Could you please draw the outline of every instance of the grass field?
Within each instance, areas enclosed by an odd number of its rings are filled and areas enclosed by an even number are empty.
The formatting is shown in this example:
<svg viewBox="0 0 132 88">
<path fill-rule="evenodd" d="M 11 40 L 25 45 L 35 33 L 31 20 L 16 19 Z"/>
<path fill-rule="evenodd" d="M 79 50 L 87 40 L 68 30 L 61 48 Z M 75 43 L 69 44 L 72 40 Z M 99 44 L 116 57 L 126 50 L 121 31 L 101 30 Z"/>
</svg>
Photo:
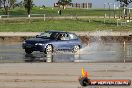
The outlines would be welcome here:
<svg viewBox="0 0 132 88">
<path fill-rule="evenodd" d="M 114 14 L 114 10 L 111 9 L 109 12 L 109 10 L 97 9 L 86 9 L 72 8 L 68 8 L 64 10 L 62 10 L 62 16 L 76 16 L 74 15 L 81 16 L 104 16 L 105 12 L 108 16 L 109 15 L 113 16 Z M 58 13 L 59 8 L 53 8 L 53 9 L 48 7 L 40 9 L 39 7 L 35 7 L 33 8 L 32 9 L 31 14 L 46 14 L 46 16 L 59 16 Z M 14 16 L 27 16 L 26 10 L 23 8 L 16 8 L 14 9 L 9 11 L 9 15 Z M 0 13 L 0 15 L 3 15 L 4 14 L 1 8 Z M 116 10 L 115 13 L 118 14 L 119 14 L 119 11 Z"/>
<path fill-rule="evenodd" d="M 131 30 L 132 28 L 132 27 L 124 26 L 118 26 L 117 28 L 116 23 L 116 21 L 114 20 L 109 20 L 107 19 L 105 24 L 102 22 L 104 22 L 103 19 L 91 19 L 91 21 L 90 23 L 88 19 L 82 19 L 74 20 L 67 19 L 63 20 L 46 20 L 45 22 L 43 21 L 26 22 L 7 23 L 8 22 L 4 23 L 1 23 L 0 26 L 0 32 L 38 32 L 48 30 L 55 30 L 70 31 L 88 31 L 103 30 L 107 30 L 122 31 Z"/>
<path fill-rule="evenodd" d="M 89 23 L 89 19 L 59 19 L 55 20 L 51 18 L 46 20 L 44 23 L 43 19 L 37 19 L 33 20 L 25 19 L 22 18 L 17 20 L 15 19 L 11 20 L 5 20 L 0 19 L 0 32 L 36 32 L 48 30 L 55 30 L 72 31 L 85 31 L 102 30 L 109 30 L 120 31 L 129 30 L 129 32 L 132 28 L 132 22 L 128 25 L 130 26 L 119 26 L 117 27 L 116 19 L 106 19 L 106 23 L 104 25 L 104 19 L 100 19 L 92 18 L 90 22 Z M 109 15 L 112 16 L 114 15 L 114 11 L 113 10 L 109 11 L 110 10 L 96 9 L 85 9 L 67 8 L 66 10 L 62 10 L 62 16 L 97 16 L 104 16 L 105 12 L 106 13 L 108 17 Z M 57 8 L 45 8 L 41 9 L 38 7 L 33 7 L 32 10 L 31 14 L 46 14 L 46 17 L 51 16 L 49 17 L 55 16 L 59 16 L 57 12 L 58 12 L 59 9 Z M 10 10 L 10 17 L 27 17 L 27 16 L 26 12 L 24 8 L 16 8 L 12 10 Z M 0 9 L 0 15 L 3 15 L 2 9 Z M 115 12 L 118 14 L 120 12 L 116 10 Z"/>
</svg>

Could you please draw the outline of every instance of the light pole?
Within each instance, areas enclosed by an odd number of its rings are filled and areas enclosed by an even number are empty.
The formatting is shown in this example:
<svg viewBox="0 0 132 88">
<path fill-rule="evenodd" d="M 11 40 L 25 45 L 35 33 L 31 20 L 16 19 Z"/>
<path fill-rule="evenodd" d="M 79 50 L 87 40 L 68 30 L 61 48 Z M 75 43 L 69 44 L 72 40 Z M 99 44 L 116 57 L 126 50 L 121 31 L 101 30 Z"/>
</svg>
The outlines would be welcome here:
<svg viewBox="0 0 132 88">
<path fill-rule="evenodd" d="M 116 5 L 117 4 L 113 3 L 114 11 L 114 18 L 116 18 Z"/>
<path fill-rule="evenodd" d="M 110 3 L 108 3 L 109 11 L 109 19 L 110 17 Z"/>
<path fill-rule="evenodd" d="M 119 3 L 118 7 L 119 15 L 119 20 L 121 17 L 121 7 Z"/>
<path fill-rule="evenodd" d="M 129 22 L 131 19 L 131 12 L 132 8 L 129 8 Z"/>
<path fill-rule="evenodd" d="M 104 17 L 104 22 L 105 24 L 106 12 L 106 3 L 104 3 L 104 12 L 105 10 Z"/>
<path fill-rule="evenodd" d="M 104 9 L 105 11 L 104 16 L 106 19 L 106 3 L 104 3 Z"/>
</svg>

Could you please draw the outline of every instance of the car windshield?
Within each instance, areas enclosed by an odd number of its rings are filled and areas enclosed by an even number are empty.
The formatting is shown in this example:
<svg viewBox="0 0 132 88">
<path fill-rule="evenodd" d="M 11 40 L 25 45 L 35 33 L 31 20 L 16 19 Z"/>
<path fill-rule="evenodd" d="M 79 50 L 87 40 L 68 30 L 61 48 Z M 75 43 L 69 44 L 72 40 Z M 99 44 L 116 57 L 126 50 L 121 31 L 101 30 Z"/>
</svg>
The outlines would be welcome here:
<svg viewBox="0 0 132 88">
<path fill-rule="evenodd" d="M 56 37 L 56 33 L 54 32 L 43 32 L 45 33 L 41 33 L 41 34 L 36 37 L 38 38 L 47 38 L 54 39 Z"/>
</svg>

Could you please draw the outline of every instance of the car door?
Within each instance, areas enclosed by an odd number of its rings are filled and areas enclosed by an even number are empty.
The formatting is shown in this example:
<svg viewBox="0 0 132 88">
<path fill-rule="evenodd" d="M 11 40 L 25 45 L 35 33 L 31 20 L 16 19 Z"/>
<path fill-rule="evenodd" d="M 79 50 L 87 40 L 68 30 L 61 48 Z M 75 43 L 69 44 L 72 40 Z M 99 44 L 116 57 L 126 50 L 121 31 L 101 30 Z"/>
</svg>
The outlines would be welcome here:
<svg viewBox="0 0 132 88">
<path fill-rule="evenodd" d="M 67 36 L 67 33 L 59 33 L 57 36 L 55 44 L 55 47 L 60 50 L 60 49 L 64 50 L 62 49 L 69 49 L 69 39 L 65 36 Z M 61 34 L 62 36 L 63 34 L 63 38 L 61 39 L 59 38 Z"/>
<path fill-rule="evenodd" d="M 71 33 L 67 34 L 69 35 L 69 48 L 72 49 L 74 49 L 72 48 L 76 45 L 80 45 L 79 39 L 78 38 L 75 34 Z"/>
</svg>

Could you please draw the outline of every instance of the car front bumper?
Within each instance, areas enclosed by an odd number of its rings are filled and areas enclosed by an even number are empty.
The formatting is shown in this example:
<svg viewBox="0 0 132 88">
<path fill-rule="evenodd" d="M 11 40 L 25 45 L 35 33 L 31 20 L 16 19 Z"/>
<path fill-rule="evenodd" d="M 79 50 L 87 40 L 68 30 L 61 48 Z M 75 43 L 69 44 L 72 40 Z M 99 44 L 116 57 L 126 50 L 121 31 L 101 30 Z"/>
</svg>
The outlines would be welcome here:
<svg viewBox="0 0 132 88">
<path fill-rule="evenodd" d="M 22 43 L 22 48 L 25 49 L 29 49 L 33 51 L 39 51 L 43 52 L 45 50 L 45 46 L 43 45 L 33 45 L 24 43 L 23 45 Z"/>
</svg>

